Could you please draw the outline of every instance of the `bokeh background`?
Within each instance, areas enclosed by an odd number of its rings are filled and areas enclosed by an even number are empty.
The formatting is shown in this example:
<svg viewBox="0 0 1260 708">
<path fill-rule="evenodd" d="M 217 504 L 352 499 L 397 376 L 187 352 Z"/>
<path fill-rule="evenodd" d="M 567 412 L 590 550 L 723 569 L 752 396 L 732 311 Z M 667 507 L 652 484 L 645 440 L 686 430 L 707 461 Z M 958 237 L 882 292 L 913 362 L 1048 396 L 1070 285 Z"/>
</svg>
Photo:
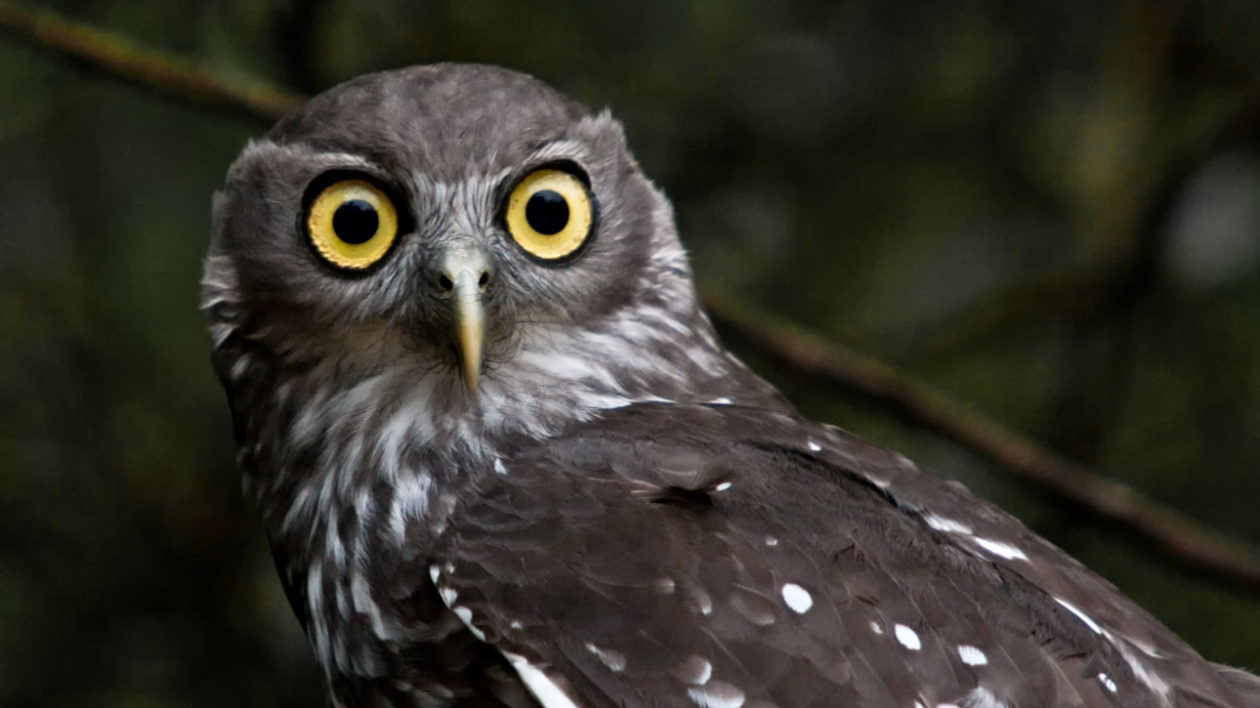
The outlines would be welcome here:
<svg viewBox="0 0 1260 708">
<path fill-rule="evenodd" d="M 913 381 L 1246 545 L 1260 541 L 1260 32 L 1260 2 L 862 1 L 665 0 L 611 3 L 346 0 L 233 0 L 210 2 L 64 0 L 38 5 L 226 76 L 309 94 L 362 72 L 439 59 L 496 63 L 532 73 L 594 107 L 612 106 L 645 170 L 672 196 L 704 290 L 776 324 L 790 323 L 884 361 Z M 270 120 L 115 76 L 8 29 L 0 29 L 0 706 L 312 706 L 324 700 L 321 679 L 275 580 L 260 527 L 239 493 L 226 407 L 210 369 L 197 298 L 211 195 L 234 156 Z M 942 433 L 906 422 L 894 408 L 789 368 L 744 337 L 730 336 L 739 351 L 809 413 L 901 451 L 1002 505 L 1121 587 L 1213 660 L 1260 669 L 1260 591 L 1170 561 L 1124 524 L 1100 521 L 981 458 Z"/>
</svg>

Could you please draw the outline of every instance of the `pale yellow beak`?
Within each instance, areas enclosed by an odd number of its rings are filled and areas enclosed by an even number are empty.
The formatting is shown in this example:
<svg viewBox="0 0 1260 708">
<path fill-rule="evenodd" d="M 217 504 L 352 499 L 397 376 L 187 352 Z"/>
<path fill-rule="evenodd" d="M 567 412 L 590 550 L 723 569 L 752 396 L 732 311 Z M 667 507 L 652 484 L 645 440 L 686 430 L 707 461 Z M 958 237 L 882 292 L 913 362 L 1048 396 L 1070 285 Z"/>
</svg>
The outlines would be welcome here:
<svg viewBox="0 0 1260 708">
<path fill-rule="evenodd" d="M 478 250 L 459 249 L 448 254 L 443 263 L 443 270 L 452 285 L 455 333 L 455 339 L 459 349 L 461 369 L 466 387 L 471 394 L 476 392 L 481 373 L 485 327 L 485 314 L 482 297 L 489 271 L 485 256 Z"/>
</svg>

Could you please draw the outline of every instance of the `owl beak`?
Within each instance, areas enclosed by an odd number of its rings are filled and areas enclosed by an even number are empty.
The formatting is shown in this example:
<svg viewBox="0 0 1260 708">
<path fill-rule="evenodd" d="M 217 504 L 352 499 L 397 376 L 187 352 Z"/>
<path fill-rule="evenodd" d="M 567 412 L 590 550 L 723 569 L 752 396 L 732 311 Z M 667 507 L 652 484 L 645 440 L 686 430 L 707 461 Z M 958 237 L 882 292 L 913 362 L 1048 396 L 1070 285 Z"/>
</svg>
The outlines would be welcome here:
<svg viewBox="0 0 1260 708">
<path fill-rule="evenodd" d="M 469 393 L 475 393 L 478 385 L 482 361 L 482 347 L 484 336 L 484 307 L 478 297 L 464 297 L 460 295 L 456 302 L 456 313 L 457 342 L 460 350 L 463 378 Z"/>
<path fill-rule="evenodd" d="M 444 259 L 442 270 L 443 283 L 451 292 L 454 310 L 455 338 L 460 354 L 460 362 L 464 381 L 469 393 L 476 393 L 481 371 L 483 342 L 485 334 L 485 311 L 482 296 L 488 282 L 490 270 L 486 258 L 479 250 L 460 250 L 449 252 Z"/>
</svg>

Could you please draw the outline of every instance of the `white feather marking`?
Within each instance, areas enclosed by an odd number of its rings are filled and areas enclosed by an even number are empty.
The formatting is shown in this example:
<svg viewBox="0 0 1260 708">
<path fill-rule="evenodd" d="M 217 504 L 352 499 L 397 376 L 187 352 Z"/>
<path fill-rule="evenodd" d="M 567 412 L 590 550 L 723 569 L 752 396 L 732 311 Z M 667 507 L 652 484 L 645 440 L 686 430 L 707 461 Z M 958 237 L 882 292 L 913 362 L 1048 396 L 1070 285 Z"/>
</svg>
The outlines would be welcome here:
<svg viewBox="0 0 1260 708">
<path fill-rule="evenodd" d="M 962 699 L 961 704 L 962 708 L 1007 708 L 1007 704 L 999 699 L 984 686 L 977 686 Z"/>
<path fill-rule="evenodd" d="M 873 621 L 869 625 L 873 633 L 880 635 L 885 634 L 883 629 L 877 622 Z"/>
<path fill-rule="evenodd" d="M 308 568 L 306 588 L 309 616 L 312 617 L 311 632 L 317 654 L 325 666 L 332 666 L 335 659 L 331 644 L 327 625 L 322 619 L 325 612 L 323 596 L 322 570 L 320 563 L 314 563 Z"/>
<path fill-rule="evenodd" d="M 992 554 L 1008 560 L 1028 560 L 1027 555 L 1019 549 L 1007 543 L 978 537 L 973 537 L 974 542 L 982 548 Z"/>
<path fill-rule="evenodd" d="M 1135 677 L 1153 691 L 1160 695 L 1166 703 L 1171 690 L 1167 683 L 1157 674 L 1151 671 L 1125 643 L 1112 641 L 1118 646 L 1124 659 L 1132 671 Z"/>
<path fill-rule="evenodd" d="M 503 652 L 528 690 L 539 702 L 543 708 L 578 708 L 577 704 L 553 681 L 540 669 L 532 664 L 522 656 L 508 652 Z"/>
<path fill-rule="evenodd" d="M 624 670 L 626 666 L 626 658 L 624 654 L 618 651 L 605 649 L 599 647 L 591 643 L 586 643 L 585 646 L 591 653 L 596 655 L 605 666 L 610 670 L 616 673 Z"/>
<path fill-rule="evenodd" d="M 1074 615 L 1090 628 L 1096 634 L 1103 634 L 1103 629 L 1090 617 L 1072 604 L 1061 598 L 1055 597 L 1055 601 Z"/>
<path fill-rule="evenodd" d="M 1097 676 L 1098 679 L 1109 692 L 1114 693 L 1118 693 L 1118 686 L 1114 680 L 1105 673 L 1099 673 Z"/>
<path fill-rule="evenodd" d="M 813 600 L 811 594 L 799 585 L 792 583 L 782 585 L 781 592 L 784 601 L 790 609 L 799 614 L 804 614 L 809 611 L 813 604 Z"/>
<path fill-rule="evenodd" d="M 390 529 L 394 541 L 400 543 L 405 539 L 407 523 L 412 519 L 424 517 L 429 505 L 429 499 L 433 484 L 432 477 L 426 473 L 412 472 L 400 475 L 395 487 L 390 509 Z"/>
<path fill-rule="evenodd" d="M 987 664 L 988 660 L 986 655 L 983 651 L 976 647 L 971 645 L 960 645 L 958 648 L 958 653 L 961 660 L 964 664 L 971 666 L 982 666 Z"/>
<path fill-rule="evenodd" d="M 903 624 L 896 624 L 894 628 L 894 634 L 898 641 L 906 648 L 912 651 L 916 651 L 920 650 L 922 646 L 921 641 L 918 635 L 914 630 Z"/>
<path fill-rule="evenodd" d="M 705 684 L 710 680 L 712 673 L 712 665 L 708 660 L 696 655 L 691 655 L 680 664 L 675 673 L 678 678 L 685 683 L 692 685 L 701 686 Z"/>
<path fill-rule="evenodd" d="M 731 684 L 718 681 L 714 681 L 700 687 L 692 687 L 688 689 L 688 694 L 694 703 L 702 708 L 739 708 L 745 703 L 745 695 L 743 691 Z"/>
<path fill-rule="evenodd" d="M 822 447 L 817 443 L 811 440 L 812 441 L 808 441 L 807 446 L 810 451 L 816 453 L 821 451 Z"/>
<path fill-rule="evenodd" d="M 692 591 L 698 610 L 704 615 L 709 615 L 712 611 L 712 602 L 711 598 L 707 592 L 700 588 L 696 587 Z"/>
<path fill-rule="evenodd" d="M 923 518 L 929 527 L 939 531 L 950 533 L 957 533 L 967 535 L 973 534 L 972 528 L 960 522 L 950 519 L 941 517 L 934 514 L 928 514 Z"/>
<path fill-rule="evenodd" d="M 472 623 L 472 612 L 470 608 L 463 606 L 454 606 L 451 609 L 456 616 L 473 635 L 480 641 L 485 641 L 485 634 Z"/>
</svg>

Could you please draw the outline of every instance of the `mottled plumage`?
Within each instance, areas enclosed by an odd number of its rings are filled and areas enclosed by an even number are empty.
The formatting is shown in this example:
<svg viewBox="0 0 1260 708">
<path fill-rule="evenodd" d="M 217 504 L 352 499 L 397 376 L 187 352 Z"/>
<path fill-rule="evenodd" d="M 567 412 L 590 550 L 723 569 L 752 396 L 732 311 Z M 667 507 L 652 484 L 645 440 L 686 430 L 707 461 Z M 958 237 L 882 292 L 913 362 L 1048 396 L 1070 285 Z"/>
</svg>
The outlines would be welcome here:
<svg viewBox="0 0 1260 708">
<path fill-rule="evenodd" d="M 607 113 L 592 114 L 530 77 L 492 67 L 442 64 L 365 76 L 323 93 L 244 150 L 218 195 L 203 292 L 218 373 L 229 394 L 247 492 L 261 509 L 288 597 L 315 647 L 337 706 L 611 706 L 806 707 L 1244 706 L 1260 704 L 1260 680 L 1207 662 L 1114 588 L 1004 514 L 899 456 L 800 417 L 773 389 L 723 349 L 701 310 L 668 203 L 628 155 L 620 126 Z"/>
</svg>

